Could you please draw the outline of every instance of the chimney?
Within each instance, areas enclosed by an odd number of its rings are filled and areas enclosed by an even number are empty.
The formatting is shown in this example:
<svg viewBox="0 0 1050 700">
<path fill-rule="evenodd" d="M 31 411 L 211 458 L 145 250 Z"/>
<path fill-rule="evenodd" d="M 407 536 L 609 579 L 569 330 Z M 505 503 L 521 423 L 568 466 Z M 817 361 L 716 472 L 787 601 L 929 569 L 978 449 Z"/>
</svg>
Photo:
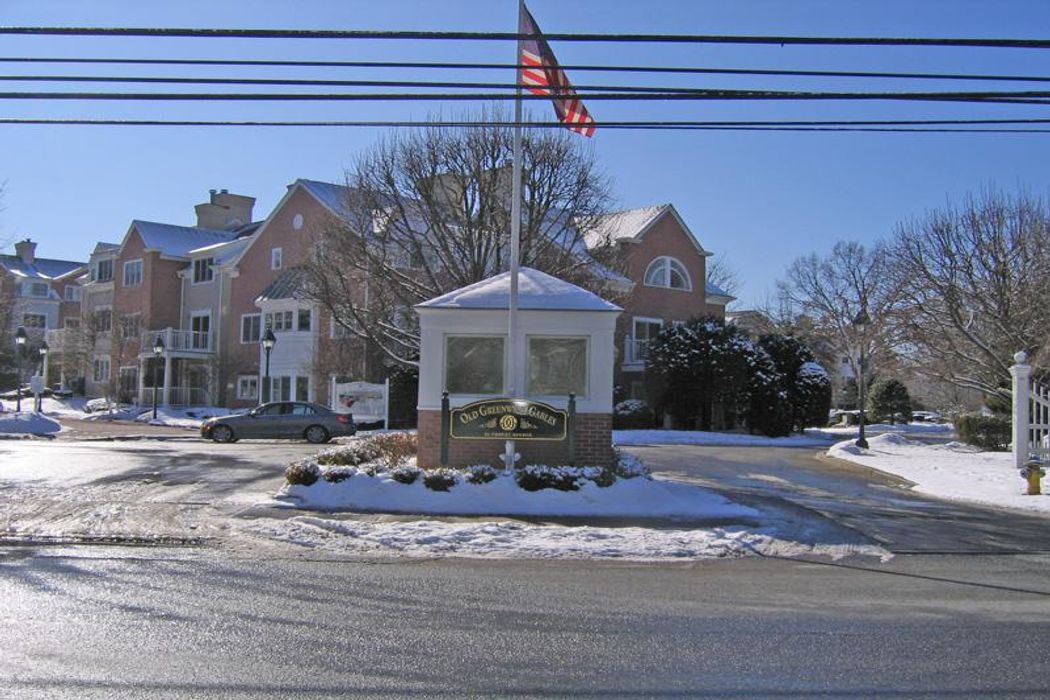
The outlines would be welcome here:
<svg viewBox="0 0 1050 700">
<path fill-rule="evenodd" d="M 197 227 L 212 229 L 234 229 L 251 222 L 252 212 L 255 198 L 230 193 L 225 189 L 219 190 L 211 189 L 210 193 L 209 202 L 196 205 L 195 210 L 197 217 Z"/>
<path fill-rule="evenodd" d="M 16 255 L 22 259 L 25 264 L 30 265 L 34 264 L 35 256 L 36 242 L 32 242 L 28 237 L 27 239 L 20 241 L 15 244 Z"/>
</svg>

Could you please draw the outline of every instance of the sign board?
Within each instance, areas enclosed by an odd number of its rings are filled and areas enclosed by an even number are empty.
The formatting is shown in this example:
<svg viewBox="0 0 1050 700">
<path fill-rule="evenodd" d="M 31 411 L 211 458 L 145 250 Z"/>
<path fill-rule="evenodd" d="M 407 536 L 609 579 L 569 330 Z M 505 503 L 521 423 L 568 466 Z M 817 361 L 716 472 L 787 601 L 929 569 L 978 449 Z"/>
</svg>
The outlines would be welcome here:
<svg viewBox="0 0 1050 700">
<path fill-rule="evenodd" d="M 339 413 L 351 413 L 356 423 L 364 423 L 380 421 L 387 421 L 387 411 L 389 392 L 389 382 L 384 384 L 361 382 L 336 383 L 334 378 L 332 382 L 331 401 L 331 409 Z"/>
<path fill-rule="evenodd" d="M 560 441 L 566 439 L 568 418 L 568 412 L 539 402 L 516 399 L 495 399 L 475 402 L 450 411 L 450 437 L 457 438 L 505 440 L 539 440 Z"/>
<path fill-rule="evenodd" d="M 40 375 L 35 375 L 30 378 L 30 388 L 32 393 L 39 395 L 44 391 L 44 378 Z"/>
</svg>

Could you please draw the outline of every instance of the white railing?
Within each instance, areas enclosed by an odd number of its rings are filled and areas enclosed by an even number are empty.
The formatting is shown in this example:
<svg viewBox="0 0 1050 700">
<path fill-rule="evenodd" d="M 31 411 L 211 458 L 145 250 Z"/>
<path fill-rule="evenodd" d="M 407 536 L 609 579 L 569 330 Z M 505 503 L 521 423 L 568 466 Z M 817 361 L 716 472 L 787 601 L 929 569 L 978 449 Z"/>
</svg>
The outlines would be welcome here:
<svg viewBox="0 0 1050 700">
<path fill-rule="evenodd" d="M 207 389 L 199 387 L 168 387 L 168 402 L 164 403 L 164 392 L 163 387 L 157 387 L 156 392 L 157 405 L 180 406 L 207 406 L 211 405 L 210 393 Z M 154 401 L 154 388 L 146 387 L 139 392 L 139 406 L 152 406 Z"/>
<path fill-rule="evenodd" d="M 170 328 L 142 332 L 141 340 L 142 353 L 151 353 L 157 337 L 160 336 L 163 340 L 166 351 L 188 352 L 195 353 L 210 353 L 214 351 L 214 334 L 210 332 L 201 332 Z"/>
<path fill-rule="evenodd" d="M 1027 355 L 1023 352 L 1018 352 L 1014 357 L 1015 365 L 1011 367 L 1013 396 L 1013 453 L 1016 467 L 1020 470 L 1031 456 L 1037 456 L 1045 460 L 1050 459 L 1050 388 L 1033 380 L 1031 376 L 1031 366 L 1027 364 Z"/>
<path fill-rule="evenodd" d="M 625 339 L 624 364 L 645 364 L 649 340 L 643 339 L 638 339 L 628 336 Z"/>
</svg>

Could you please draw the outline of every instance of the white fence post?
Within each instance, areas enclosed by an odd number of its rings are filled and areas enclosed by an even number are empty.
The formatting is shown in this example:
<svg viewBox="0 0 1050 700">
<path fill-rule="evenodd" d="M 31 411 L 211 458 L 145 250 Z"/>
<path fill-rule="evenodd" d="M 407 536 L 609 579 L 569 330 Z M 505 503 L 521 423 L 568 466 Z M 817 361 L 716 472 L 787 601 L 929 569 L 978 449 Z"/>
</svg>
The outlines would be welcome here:
<svg viewBox="0 0 1050 700">
<path fill-rule="evenodd" d="M 1012 447 L 1015 465 L 1018 470 L 1023 469 L 1028 456 L 1029 446 L 1030 418 L 1030 389 L 1031 367 L 1027 362 L 1027 355 L 1021 351 L 1014 355 L 1015 364 L 1010 368 L 1012 379 Z"/>
</svg>

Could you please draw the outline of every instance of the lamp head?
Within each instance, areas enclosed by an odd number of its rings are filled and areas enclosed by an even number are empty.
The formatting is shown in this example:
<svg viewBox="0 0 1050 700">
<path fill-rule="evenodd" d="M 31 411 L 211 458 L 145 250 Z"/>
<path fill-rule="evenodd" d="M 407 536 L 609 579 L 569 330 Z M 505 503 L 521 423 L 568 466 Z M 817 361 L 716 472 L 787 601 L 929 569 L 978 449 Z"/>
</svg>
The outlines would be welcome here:
<svg viewBox="0 0 1050 700">
<path fill-rule="evenodd" d="M 39 348 L 39 354 L 42 356 L 46 356 L 49 351 L 49 347 L 46 341 L 44 341 Z"/>
<path fill-rule="evenodd" d="M 154 355 L 158 357 L 164 353 L 165 347 L 164 341 L 162 335 L 157 335 L 154 343 L 153 348 Z"/>
<path fill-rule="evenodd" d="M 275 345 L 276 341 L 276 337 L 271 328 L 268 328 L 266 332 L 261 341 L 263 346 L 267 350 L 271 350 Z"/>
<path fill-rule="evenodd" d="M 24 328 L 20 326 L 17 330 L 14 337 L 17 345 L 22 346 L 26 345 L 27 339 L 27 334 Z"/>
</svg>

